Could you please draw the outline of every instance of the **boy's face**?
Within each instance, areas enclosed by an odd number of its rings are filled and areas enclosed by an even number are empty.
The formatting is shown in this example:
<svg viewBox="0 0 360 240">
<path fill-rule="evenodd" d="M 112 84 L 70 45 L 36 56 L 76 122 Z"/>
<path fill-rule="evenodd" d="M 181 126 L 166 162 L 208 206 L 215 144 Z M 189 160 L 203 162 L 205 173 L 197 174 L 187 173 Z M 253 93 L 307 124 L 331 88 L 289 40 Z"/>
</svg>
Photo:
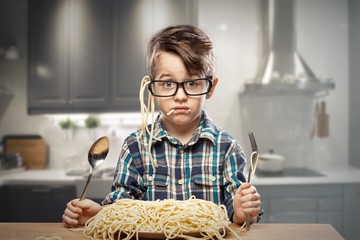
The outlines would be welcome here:
<svg viewBox="0 0 360 240">
<path fill-rule="evenodd" d="M 217 83 L 217 79 L 215 79 L 210 93 L 198 96 L 189 96 L 185 93 L 183 88 L 179 86 L 176 95 L 169 97 L 157 97 L 157 103 L 159 108 L 162 113 L 162 121 L 166 128 L 171 124 L 171 126 L 197 126 L 201 117 L 201 113 L 205 103 L 205 99 L 209 99 Z M 156 72 L 155 80 L 166 80 L 180 82 L 204 77 L 205 76 L 191 75 L 190 76 L 186 68 L 180 57 L 173 53 L 167 52 L 161 52 L 155 60 Z"/>
</svg>

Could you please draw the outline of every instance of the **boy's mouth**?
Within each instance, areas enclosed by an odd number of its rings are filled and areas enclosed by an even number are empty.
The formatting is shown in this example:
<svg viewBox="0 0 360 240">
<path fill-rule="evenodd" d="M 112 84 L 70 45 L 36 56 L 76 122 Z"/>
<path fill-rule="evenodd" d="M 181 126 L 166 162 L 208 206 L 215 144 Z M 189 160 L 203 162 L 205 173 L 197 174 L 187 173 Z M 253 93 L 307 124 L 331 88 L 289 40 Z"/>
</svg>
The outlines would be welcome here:
<svg viewBox="0 0 360 240">
<path fill-rule="evenodd" d="M 190 113 L 191 111 L 191 109 L 187 107 L 177 107 L 172 109 L 166 114 L 169 115 L 174 114 L 172 113 L 179 114 Z"/>
</svg>

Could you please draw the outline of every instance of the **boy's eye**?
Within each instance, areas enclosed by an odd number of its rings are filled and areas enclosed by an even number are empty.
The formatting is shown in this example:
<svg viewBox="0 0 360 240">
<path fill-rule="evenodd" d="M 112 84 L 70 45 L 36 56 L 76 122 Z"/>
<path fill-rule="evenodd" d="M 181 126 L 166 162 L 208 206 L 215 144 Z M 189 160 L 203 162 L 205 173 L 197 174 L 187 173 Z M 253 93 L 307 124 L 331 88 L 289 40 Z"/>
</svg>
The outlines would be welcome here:
<svg viewBox="0 0 360 240">
<path fill-rule="evenodd" d="M 174 87 L 175 83 L 168 81 L 163 83 L 164 87 L 165 87 L 169 88 Z"/>
<path fill-rule="evenodd" d="M 190 82 L 186 82 L 186 86 L 189 87 L 195 87 L 199 84 L 195 81 L 188 81 Z"/>
</svg>

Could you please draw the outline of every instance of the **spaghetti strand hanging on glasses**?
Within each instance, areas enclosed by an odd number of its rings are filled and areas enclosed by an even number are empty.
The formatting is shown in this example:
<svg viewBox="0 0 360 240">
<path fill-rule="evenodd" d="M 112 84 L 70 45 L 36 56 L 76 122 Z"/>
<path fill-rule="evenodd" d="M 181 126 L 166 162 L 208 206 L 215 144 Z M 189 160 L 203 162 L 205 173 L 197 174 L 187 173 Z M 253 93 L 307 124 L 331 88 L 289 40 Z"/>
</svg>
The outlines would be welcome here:
<svg viewBox="0 0 360 240">
<path fill-rule="evenodd" d="M 141 137 L 145 138 L 147 134 L 149 135 L 148 150 L 149 157 L 152 165 L 155 168 L 159 167 L 158 166 L 152 155 L 151 151 L 152 143 L 153 139 L 161 141 L 160 140 L 154 136 L 154 128 L 155 114 L 154 116 L 155 108 L 155 97 L 151 94 L 150 90 L 149 93 L 148 100 L 146 105 L 144 101 L 144 95 L 148 85 L 151 83 L 150 77 L 148 76 L 144 76 L 141 82 L 141 84 L 139 94 L 140 106 L 141 112 L 142 132 Z M 151 111 L 151 128 L 149 131 L 148 124 L 148 119 L 150 111 Z"/>
</svg>

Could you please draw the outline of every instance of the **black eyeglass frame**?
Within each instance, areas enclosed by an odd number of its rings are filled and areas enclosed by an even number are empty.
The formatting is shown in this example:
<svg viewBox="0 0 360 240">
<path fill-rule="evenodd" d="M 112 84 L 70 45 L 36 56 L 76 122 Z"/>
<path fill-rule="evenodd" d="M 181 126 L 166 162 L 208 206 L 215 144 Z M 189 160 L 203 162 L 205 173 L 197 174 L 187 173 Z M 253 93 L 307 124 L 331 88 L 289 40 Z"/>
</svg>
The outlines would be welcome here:
<svg viewBox="0 0 360 240">
<path fill-rule="evenodd" d="M 147 87 L 151 94 L 156 97 L 168 97 L 175 96 L 179 88 L 179 85 L 183 88 L 184 92 L 189 96 L 198 96 L 202 95 L 207 94 L 209 93 L 212 87 L 213 83 L 211 79 L 209 78 L 201 78 L 197 79 L 194 79 L 188 80 L 181 82 L 172 81 L 162 80 L 151 80 L 149 85 Z M 151 87 L 152 83 L 156 83 L 154 82 L 169 82 L 174 83 L 176 84 L 176 88 L 174 93 L 169 95 L 160 95 L 154 94 Z M 206 80 L 210 83 L 209 84 L 207 91 L 203 93 L 197 94 L 189 94 L 184 86 L 184 84 L 190 82 L 195 81 L 197 80 Z"/>
</svg>

